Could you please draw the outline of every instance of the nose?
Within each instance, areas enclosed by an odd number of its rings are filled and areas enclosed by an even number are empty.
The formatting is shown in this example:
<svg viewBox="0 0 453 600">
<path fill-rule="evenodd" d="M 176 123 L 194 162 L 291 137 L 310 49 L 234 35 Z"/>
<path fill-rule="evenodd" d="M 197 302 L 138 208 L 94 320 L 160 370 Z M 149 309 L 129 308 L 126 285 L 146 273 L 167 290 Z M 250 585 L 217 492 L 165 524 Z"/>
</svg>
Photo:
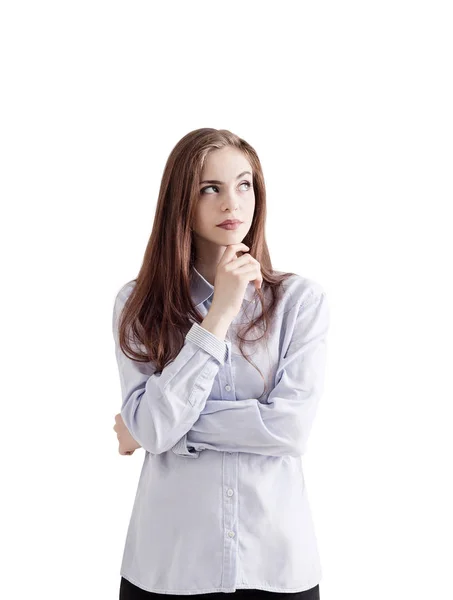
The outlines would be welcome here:
<svg viewBox="0 0 453 600">
<path fill-rule="evenodd" d="M 224 200 L 223 200 L 221 208 L 223 212 L 227 208 L 232 212 L 238 209 L 238 200 L 234 192 L 228 192 L 225 196 Z"/>
</svg>

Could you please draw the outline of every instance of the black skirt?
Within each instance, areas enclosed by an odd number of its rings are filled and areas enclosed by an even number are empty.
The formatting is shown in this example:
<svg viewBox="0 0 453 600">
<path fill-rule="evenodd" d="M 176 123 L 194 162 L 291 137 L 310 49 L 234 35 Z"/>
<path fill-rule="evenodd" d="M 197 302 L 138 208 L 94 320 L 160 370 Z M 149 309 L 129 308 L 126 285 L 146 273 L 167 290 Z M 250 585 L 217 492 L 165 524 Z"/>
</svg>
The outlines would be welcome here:
<svg viewBox="0 0 453 600">
<path fill-rule="evenodd" d="M 172 598 L 179 598 L 189 600 L 225 600 L 230 596 L 234 596 L 239 600 L 320 600 L 320 595 L 319 584 L 314 587 L 304 591 L 287 593 L 275 592 L 265 590 L 253 589 L 239 589 L 234 592 L 228 594 L 223 592 L 187 595 L 161 594 L 144 590 L 135 585 L 123 577 L 121 577 L 119 600 L 151 600 L 152 597 L 156 598 L 158 596 L 162 599 L 164 596 L 170 600 Z"/>
</svg>

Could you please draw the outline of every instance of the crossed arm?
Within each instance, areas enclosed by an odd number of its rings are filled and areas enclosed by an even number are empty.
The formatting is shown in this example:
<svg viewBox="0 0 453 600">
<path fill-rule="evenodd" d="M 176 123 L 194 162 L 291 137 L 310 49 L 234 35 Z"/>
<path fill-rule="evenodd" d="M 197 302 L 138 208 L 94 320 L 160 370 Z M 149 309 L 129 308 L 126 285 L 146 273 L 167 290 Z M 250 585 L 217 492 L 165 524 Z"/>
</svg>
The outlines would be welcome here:
<svg viewBox="0 0 453 600">
<path fill-rule="evenodd" d="M 202 450 L 255 453 L 275 456 L 288 455 L 299 456 L 303 454 L 323 389 L 326 360 L 326 336 L 329 325 L 329 309 L 324 291 L 312 291 L 304 302 L 297 306 L 288 320 L 288 329 L 275 379 L 276 384 L 269 394 L 266 405 L 254 398 L 222 401 L 208 399 L 217 371 L 228 357 L 231 349 L 229 342 L 220 340 L 196 323 L 188 333 L 183 347 L 176 359 L 159 374 L 151 374 L 117 351 L 123 392 L 123 403 L 121 411 L 115 418 L 121 454 L 131 454 L 140 446 L 155 454 L 170 450 L 181 456 L 197 458 Z"/>
</svg>

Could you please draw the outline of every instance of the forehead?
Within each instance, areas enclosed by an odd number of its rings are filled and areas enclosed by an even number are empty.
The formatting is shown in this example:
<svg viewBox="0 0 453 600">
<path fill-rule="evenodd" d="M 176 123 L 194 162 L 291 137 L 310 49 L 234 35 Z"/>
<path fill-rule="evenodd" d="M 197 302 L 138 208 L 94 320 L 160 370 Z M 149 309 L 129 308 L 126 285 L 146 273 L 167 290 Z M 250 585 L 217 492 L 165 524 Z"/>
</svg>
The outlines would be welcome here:
<svg viewBox="0 0 453 600">
<path fill-rule="evenodd" d="M 202 179 L 210 178 L 227 179 L 235 179 L 240 172 L 247 171 L 253 172 L 251 165 L 243 153 L 236 148 L 226 147 L 227 148 L 218 149 L 211 151 L 207 156 L 201 174 Z"/>
</svg>

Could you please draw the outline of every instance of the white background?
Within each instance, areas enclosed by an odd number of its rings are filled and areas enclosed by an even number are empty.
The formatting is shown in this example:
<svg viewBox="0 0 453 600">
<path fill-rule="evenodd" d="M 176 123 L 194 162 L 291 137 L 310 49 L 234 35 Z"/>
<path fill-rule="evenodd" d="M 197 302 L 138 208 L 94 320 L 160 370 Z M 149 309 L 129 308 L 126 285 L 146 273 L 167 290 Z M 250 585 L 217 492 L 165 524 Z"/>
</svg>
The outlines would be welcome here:
<svg viewBox="0 0 453 600">
<path fill-rule="evenodd" d="M 202 127 L 227 128 L 247 140 L 259 152 L 268 192 L 267 238 L 274 267 L 317 279 L 330 297 L 331 319 L 326 386 L 304 460 L 306 481 L 319 541 L 323 571 L 321 600 L 453 599 L 452 384 L 452 205 L 453 123 L 451 3 L 434 1 L 324 2 L 205 1 L 127 2 L 73 1 L 3 2 L 0 7 L 2 294 L 2 598 L 117 599 L 120 561 L 144 452 L 120 457 L 113 424 L 121 402 L 111 327 L 113 299 L 120 286 L 137 275 L 151 228 L 163 167 L 172 148 L 189 131 Z"/>
</svg>

